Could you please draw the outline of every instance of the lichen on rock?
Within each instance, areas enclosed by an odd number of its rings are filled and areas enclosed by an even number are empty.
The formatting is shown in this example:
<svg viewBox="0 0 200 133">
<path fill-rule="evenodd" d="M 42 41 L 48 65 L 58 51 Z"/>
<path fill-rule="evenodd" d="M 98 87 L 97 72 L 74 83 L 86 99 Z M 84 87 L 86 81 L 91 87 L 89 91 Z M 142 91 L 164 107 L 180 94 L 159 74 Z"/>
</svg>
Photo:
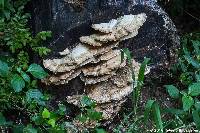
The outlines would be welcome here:
<svg viewBox="0 0 200 133">
<path fill-rule="evenodd" d="M 126 60 L 126 54 L 124 59 L 121 54 L 125 54 L 118 48 L 119 43 L 124 40 L 131 38 L 137 35 L 139 29 L 143 24 L 147 18 L 146 14 L 142 13 L 137 15 L 124 15 L 117 19 L 113 19 L 107 23 L 93 24 L 92 28 L 98 31 L 100 33 L 93 34 L 88 36 L 84 36 L 80 37 L 80 42 L 77 46 L 70 50 L 66 49 L 58 54 L 65 56 L 64 57 L 55 59 L 49 59 L 43 60 L 44 67 L 55 73 L 41 81 L 48 85 L 52 84 L 57 85 L 62 84 L 66 84 L 75 77 L 80 76 L 80 78 L 85 84 L 85 94 L 79 95 L 74 95 L 66 97 L 67 102 L 75 105 L 80 107 L 80 101 L 83 95 L 86 95 L 96 102 L 97 105 L 95 109 L 103 113 L 103 119 L 111 119 L 120 109 L 126 98 L 133 90 L 133 85 L 132 72 L 131 68 L 135 68 L 134 72 L 138 72 L 140 64 L 136 62 L 132 64 L 135 66 L 130 67 Z"/>
</svg>

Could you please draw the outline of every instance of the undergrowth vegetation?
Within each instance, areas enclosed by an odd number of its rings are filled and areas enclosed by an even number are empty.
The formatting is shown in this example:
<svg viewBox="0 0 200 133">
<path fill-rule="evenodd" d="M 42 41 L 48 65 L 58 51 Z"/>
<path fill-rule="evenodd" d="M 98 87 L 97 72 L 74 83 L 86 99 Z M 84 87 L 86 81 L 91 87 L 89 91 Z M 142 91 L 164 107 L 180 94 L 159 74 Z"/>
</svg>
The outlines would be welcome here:
<svg viewBox="0 0 200 133">
<path fill-rule="evenodd" d="M 38 84 L 39 80 L 44 78 L 48 75 L 41 66 L 33 62 L 33 53 L 41 58 L 51 52 L 51 50 L 43 46 L 44 41 L 51 37 L 51 31 L 43 31 L 34 36 L 32 34 L 30 28 L 28 28 L 28 21 L 30 17 L 30 14 L 24 12 L 24 6 L 27 4 L 28 0 L 18 0 L 14 1 L 10 0 L 0 0 L 0 69 L 0 132 L 30 133 L 43 132 L 78 132 L 78 130 L 71 124 L 72 120 L 69 120 L 68 116 L 69 110 L 66 106 L 64 102 L 58 104 L 56 109 L 50 108 L 49 103 L 51 100 L 51 95 L 46 91 L 42 90 Z M 94 107 L 96 106 L 94 102 L 87 97 L 83 97 L 81 104 L 82 107 L 79 115 L 76 116 L 75 120 L 78 120 L 83 123 L 87 121 L 94 121 L 98 123 L 102 116 L 102 113 L 94 111 Z M 94 131 L 99 132 L 104 132 L 104 130 L 99 128 L 95 128 Z M 84 130 L 88 132 L 89 128 Z"/>
<path fill-rule="evenodd" d="M 86 96 L 81 99 L 81 108 L 78 115 L 73 118 L 68 117 L 70 109 L 64 101 L 58 104 L 54 109 L 50 108 L 49 103 L 51 100 L 51 96 L 48 92 L 43 90 L 38 84 L 40 79 L 44 78 L 48 75 L 39 64 L 33 62 L 33 53 L 41 58 L 42 58 L 52 51 L 43 45 L 47 39 L 51 37 L 51 31 L 43 31 L 34 36 L 32 34 L 28 24 L 30 14 L 24 12 L 24 6 L 27 4 L 28 0 L 17 0 L 13 1 L 9 0 L 0 0 L 0 132 L 12 132 L 19 133 L 23 132 L 27 133 L 48 132 L 79 132 L 73 125 L 72 122 L 77 120 L 83 124 L 87 122 L 97 122 L 95 129 L 84 129 L 83 132 L 90 132 L 105 133 L 106 129 L 100 128 L 100 122 L 103 114 L 94 110 L 96 103 Z M 133 79 L 137 76 L 137 80 L 135 80 L 134 89 L 132 96 L 132 108 L 129 114 L 125 114 L 122 120 L 117 124 L 113 130 L 113 132 L 119 133 L 158 132 L 166 132 L 169 130 L 176 132 L 189 130 L 196 131 L 200 130 L 200 103 L 199 99 L 200 93 L 200 33 L 196 32 L 197 33 L 189 33 L 183 36 L 182 35 L 180 49 L 178 52 L 178 61 L 170 70 L 171 76 L 180 80 L 175 84 L 165 84 L 163 87 L 172 99 L 179 106 L 172 108 L 161 108 L 159 102 L 153 99 L 148 100 L 145 107 L 140 107 L 138 106 L 141 96 L 141 91 L 144 84 L 144 75 L 146 67 L 151 60 L 146 57 L 140 67 L 139 74 L 134 76 Z M 191 7 L 186 4 L 191 2 L 187 0 L 180 1 L 176 0 L 172 1 L 181 4 L 170 10 L 175 13 L 183 13 L 185 9 L 191 9 Z M 127 55 L 130 65 L 132 57 L 130 52 L 127 48 L 122 51 Z M 197 0 L 192 4 L 195 6 L 193 10 L 197 13 L 196 9 L 199 7 L 198 0 Z M 167 119 L 162 116 L 167 116 Z"/>
</svg>

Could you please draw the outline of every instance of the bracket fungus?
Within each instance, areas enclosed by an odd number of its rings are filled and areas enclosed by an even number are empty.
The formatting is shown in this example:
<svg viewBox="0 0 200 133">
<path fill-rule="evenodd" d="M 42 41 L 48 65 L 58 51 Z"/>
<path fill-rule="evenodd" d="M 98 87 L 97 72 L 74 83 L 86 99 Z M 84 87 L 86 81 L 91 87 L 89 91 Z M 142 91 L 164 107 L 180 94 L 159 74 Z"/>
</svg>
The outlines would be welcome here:
<svg viewBox="0 0 200 133">
<path fill-rule="evenodd" d="M 76 47 L 71 50 L 66 49 L 62 52 L 59 53 L 65 57 L 57 59 L 49 59 L 43 60 L 43 66 L 53 72 L 53 74 L 41 81 L 48 85 L 55 84 L 53 85 L 66 84 L 75 77 L 80 76 L 80 78 L 85 84 L 85 95 L 86 95 L 96 102 L 97 105 L 95 109 L 103 113 L 103 119 L 110 119 L 119 111 L 121 106 L 124 102 L 126 98 L 133 90 L 132 71 L 126 60 L 126 56 L 122 60 L 122 53 L 118 46 L 121 41 L 134 37 L 138 34 L 138 30 L 143 24 L 146 20 L 147 16 L 143 13 L 136 15 L 125 15 L 117 19 L 113 19 L 107 23 L 93 24 L 92 28 L 98 31 L 98 33 L 87 36 L 80 37 L 80 43 Z M 67 102 L 71 103 L 75 105 L 80 106 L 80 102 L 82 95 L 73 95 L 67 97 Z M 140 64 L 134 61 L 133 69 L 135 67 L 137 72 Z"/>
</svg>

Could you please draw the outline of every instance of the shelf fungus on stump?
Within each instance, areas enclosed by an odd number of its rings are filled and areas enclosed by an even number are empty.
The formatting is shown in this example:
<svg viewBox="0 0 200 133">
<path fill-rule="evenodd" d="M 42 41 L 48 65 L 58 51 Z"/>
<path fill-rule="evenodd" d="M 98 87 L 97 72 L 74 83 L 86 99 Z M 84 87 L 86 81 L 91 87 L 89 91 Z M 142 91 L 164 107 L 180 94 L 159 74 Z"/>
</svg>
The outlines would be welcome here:
<svg viewBox="0 0 200 133">
<path fill-rule="evenodd" d="M 66 49 L 62 52 L 58 52 L 65 57 L 54 59 L 47 59 L 43 61 L 44 67 L 48 69 L 54 73 L 54 74 L 41 81 L 48 85 L 55 84 L 53 85 L 66 84 L 75 77 L 80 76 L 80 78 L 85 84 L 85 95 L 86 95 L 96 102 L 97 105 L 95 109 L 98 111 L 103 113 L 103 119 L 110 119 L 115 116 L 124 102 L 126 98 L 133 90 L 132 71 L 126 60 L 126 55 L 122 60 L 122 53 L 118 46 L 121 41 L 131 38 L 137 35 L 139 29 L 143 24 L 146 20 L 147 16 L 143 13 L 136 15 L 125 15 L 117 19 L 114 19 L 107 23 L 93 24 L 92 28 L 98 31 L 98 33 L 87 36 L 80 37 L 80 43 L 74 48 L 72 50 Z M 67 102 L 71 103 L 75 105 L 80 106 L 80 101 L 83 95 L 73 95 L 67 97 Z M 137 68 L 133 71 L 137 73 L 140 64 L 133 60 L 133 68 Z"/>
</svg>

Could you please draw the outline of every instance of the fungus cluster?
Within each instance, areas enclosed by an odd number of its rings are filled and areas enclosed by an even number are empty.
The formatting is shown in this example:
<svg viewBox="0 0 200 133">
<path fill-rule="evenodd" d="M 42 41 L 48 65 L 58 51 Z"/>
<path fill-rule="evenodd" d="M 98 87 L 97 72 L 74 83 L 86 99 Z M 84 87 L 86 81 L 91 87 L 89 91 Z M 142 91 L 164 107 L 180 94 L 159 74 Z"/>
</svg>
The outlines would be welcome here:
<svg viewBox="0 0 200 133">
<path fill-rule="evenodd" d="M 147 16 L 143 13 L 136 15 L 125 15 L 117 19 L 113 19 L 107 23 L 93 24 L 92 28 L 99 32 L 95 34 L 80 37 L 80 43 L 76 45 L 76 47 L 70 50 L 66 49 L 58 54 L 65 57 L 54 59 L 49 59 L 43 60 L 44 67 L 48 69 L 54 73 L 54 74 L 41 81 L 48 85 L 55 84 L 53 85 L 67 84 L 71 80 L 78 76 L 85 84 L 85 95 L 86 95 L 96 102 L 97 105 L 95 109 L 98 111 L 103 113 L 103 119 L 110 119 L 119 111 L 122 104 L 125 100 L 126 96 L 132 92 L 133 81 L 132 80 L 132 71 L 126 60 L 126 56 L 122 59 L 122 53 L 118 46 L 119 42 L 133 37 L 138 34 L 138 30 L 143 24 L 146 20 Z M 67 102 L 71 103 L 75 105 L 80 106 L 80 102 L 83 95 L 73 95 L 67 97 Z M 137 62 L 133 62 L 135 68 L 138 68 L 139 64 Z"/>
</svg>

